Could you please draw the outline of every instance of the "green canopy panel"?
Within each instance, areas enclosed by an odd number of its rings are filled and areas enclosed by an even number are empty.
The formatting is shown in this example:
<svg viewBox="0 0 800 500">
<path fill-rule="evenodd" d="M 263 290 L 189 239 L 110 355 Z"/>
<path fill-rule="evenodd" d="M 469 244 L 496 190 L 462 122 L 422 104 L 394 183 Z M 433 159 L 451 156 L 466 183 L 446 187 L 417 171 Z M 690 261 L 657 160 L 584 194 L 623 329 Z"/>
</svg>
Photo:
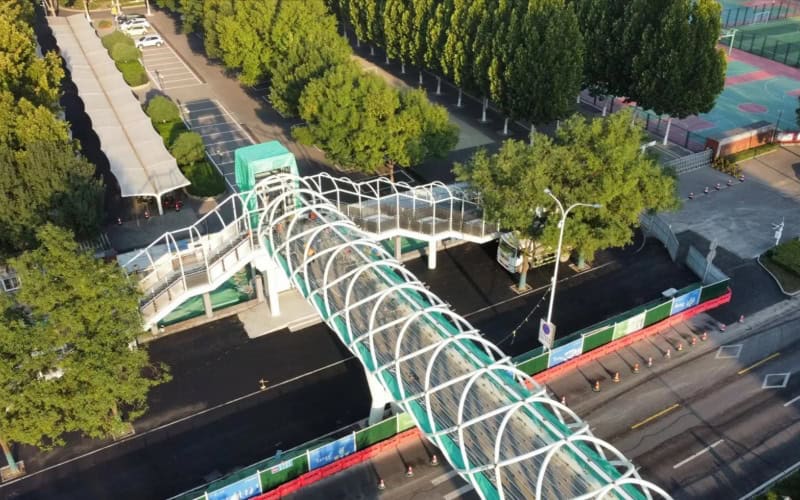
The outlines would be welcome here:
<svg viewBox="0 0 800 500">
<path fill-rule="evenodd" d="M 271 174 L 283 172 L 298 175 L 296 160 L 293 154 L 283 145 L 276 140 L 263 143 L 239 148 L 235 150 L 235 179 L 240 191 L 247 191 L 252 189 L 258 180 Z"/>
</svg>

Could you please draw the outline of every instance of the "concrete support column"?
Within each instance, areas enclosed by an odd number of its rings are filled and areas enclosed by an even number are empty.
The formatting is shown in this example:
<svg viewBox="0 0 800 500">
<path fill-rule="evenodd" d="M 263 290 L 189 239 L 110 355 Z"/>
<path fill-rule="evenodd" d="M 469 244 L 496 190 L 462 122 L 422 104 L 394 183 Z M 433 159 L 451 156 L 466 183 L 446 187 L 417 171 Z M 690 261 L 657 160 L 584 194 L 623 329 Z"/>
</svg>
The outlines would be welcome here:
<svg viewBox="0 0 800 500">
<path fill-rule="evenodd" d="M 376 377 L 376 376 L 370 373 L 366 373 L 366 376 L 371 396 L 371 405 L 368 424 L 372 425 L 381 421 L 383 417 L 385 405 L 393 401 Z"/>
<path fill-rule="evenodd" d="M 260 274 L 255 274 L 254 281 L 254 285 L 256 293 L 257 301 L 261 303 L 265 302 L 265 296 L 263 279 Z"/>
<path fill-rule="evenodd" d="M 433 240 L 428 243 L 428 269 L 432 270 L 436 268 L 437 241 Z"/>
<path fill-rule="evenodd" d="M 203 296 L 203 302 L 206 316 L 209 318 L 213 318 L 213 308 L 211 300 L 210 293 L 204 293 Z"/>
<path fill-rule="evenodd" d="M 160 195 L 159 195 L 155 197 L 156 199 L 157 208 L 159 215 L 163 215 L 163 206 L 162 204 Z"/>
<path fill-rule="evenodd" d="M 266 285 L 270 311 L 273 317 L 280 316 L 281 312 L 280 307 L 275 273 L 280 271 L 274 266 L 267 269 L 266 274 Z"/>
<path fill-rule="evenodd" d="M 402 239 L 400 236 L 396 237 L 395 236 L 394 244 L 395 242 L 394 253 L 395 259 L 399 262 L 403 261 L 402 260 Z"/>
</svg>

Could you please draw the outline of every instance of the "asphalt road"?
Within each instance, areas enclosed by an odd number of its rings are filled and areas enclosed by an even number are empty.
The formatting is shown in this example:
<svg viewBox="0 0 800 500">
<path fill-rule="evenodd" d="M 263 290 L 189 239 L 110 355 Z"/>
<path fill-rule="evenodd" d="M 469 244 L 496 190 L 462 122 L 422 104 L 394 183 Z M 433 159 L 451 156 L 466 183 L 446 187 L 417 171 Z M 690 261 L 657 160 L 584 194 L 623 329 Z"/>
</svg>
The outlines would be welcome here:
<svg viewBox="0 0 800 500">
<path fill-rule="evenodd" d="M 767 319 L 763 325 L 749 324 L 733 325 L 724 333 L 712 329 L 710 340 L 691 348 L 686 343 L 683 352 L 673 351 L 669 361 L 657 352 L 663 350 L 665 341 L 673 342 L 678 333 L 685 337 L 691 333 L 686 327 L 680 332 L 668 332 L 665 337 L 642 343 L 599 360 L 597 365 L 622 371 L 622 381 L 619 385 L 603 382 L 603 392 L 595 393 L 588 390 L 595 368 L 586 367 L 548 384 L 555 393 L 565 395 L 570 406 L 591 424 L 596 435 L 611 442 L 640 467 L 643 476 L 667 489 L 678 499 L 713 498 L 739 498 L 800 459 L 800 350 L 796 332 L 800 323 L 800 315 L 795 306 L 789 313 Z M 644 360 L 653 355 L 656 364 L 638 374 L 619 368 L 621 360 Z M 695 333 L 708 325 L 694 324 Z"/>
</svg>

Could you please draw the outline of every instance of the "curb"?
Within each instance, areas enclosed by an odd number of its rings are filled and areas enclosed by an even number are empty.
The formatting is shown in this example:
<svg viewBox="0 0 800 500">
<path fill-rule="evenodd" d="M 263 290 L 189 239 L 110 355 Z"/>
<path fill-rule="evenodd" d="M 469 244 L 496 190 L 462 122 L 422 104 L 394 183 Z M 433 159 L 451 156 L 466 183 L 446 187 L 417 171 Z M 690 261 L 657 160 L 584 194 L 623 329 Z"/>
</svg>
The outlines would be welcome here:
<svg viewBox="0 0 800 500">
<path fill-rule="evenodd" d="M 763 269 L 770 275 L 777 285 L 783 294 L 788 295 L 786 296 L 792 297 L 796 296 L 800 294 L 800 290 L 793 292 L 788 292 L 783 288 L 781 283 L 779 279 L 761 262 L 761 254 L 755 259 L 762 269 Z"/>
</svg>

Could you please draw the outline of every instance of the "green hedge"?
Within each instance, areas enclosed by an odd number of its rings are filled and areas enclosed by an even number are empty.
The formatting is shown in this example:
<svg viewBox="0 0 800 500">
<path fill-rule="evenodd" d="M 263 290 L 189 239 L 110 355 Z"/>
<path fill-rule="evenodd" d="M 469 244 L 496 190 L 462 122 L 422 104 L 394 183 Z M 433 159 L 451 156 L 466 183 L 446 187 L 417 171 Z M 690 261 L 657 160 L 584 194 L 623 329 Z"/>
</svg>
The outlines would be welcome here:
<svg viewBox="0 0 800 500">
<path fill-rule="evenodd" d="M 123 78 L 128 85 L 132 87 L 140 86 L 146 84 L 149 80 L 143 66 L 137 61 L 132 61 L 128 62 L 119 62 L 115 64 L 122 74 Z"/>
<path fill-rule="evenodd" d="M 173 121 L 175 122 L 161 123 L 154 123 L 155 128 L 168 148 L 172 145 L 180 134 L 188 130 L 183 121 Z"/>
<path fill-rule="evenodd" d="M 132 47 L 135 45 L 134 40 L 120 31 L 116 31 L 112 33 L 101 38 L 101 43 L 109 52 L 116 44 L 120 43 L 128 45 Z"/>
<path fill-rule="evenodd" d="M 140 50 L 132 45 L 121 43 L 116 43 L 109 52 L 111 57 L 115 62 L 120 63 L 138 61 L 141 56 Z"/>
<path fill-rule="evenodd" d="M 789 271 L 794 273 L 800 275 L 800 240 L 795 239 L 779 245 L 768 252 L 768 256 L 777 264 Z"/>
<path fill-rule="evenodd" d="M 191 183 L 187 190 L 191 195 L 205 197 L 215 196 L 224 192 L 226 188 L 225 180 L 220 174 L 215 167 L 210 164 L 208 160 L 204 160 L 181 168 L 184 174 Z"/>
</svg>

